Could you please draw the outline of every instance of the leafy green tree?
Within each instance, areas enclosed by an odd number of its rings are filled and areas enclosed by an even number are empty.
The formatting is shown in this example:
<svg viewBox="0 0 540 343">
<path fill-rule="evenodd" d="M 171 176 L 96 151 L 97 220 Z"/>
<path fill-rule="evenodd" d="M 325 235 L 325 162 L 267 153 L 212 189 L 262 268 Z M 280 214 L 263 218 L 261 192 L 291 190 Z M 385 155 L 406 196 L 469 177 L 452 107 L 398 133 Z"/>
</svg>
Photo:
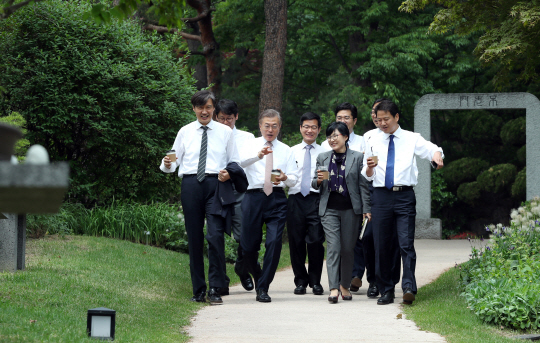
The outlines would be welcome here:
<svg viewBox="0 0 540 343">
<path fill-rule="evenodd" d="M 410 13 L 421 10 L 432 3 L 443 6 L 437 13 L 430 25 L 430 32 L 439 34 L 454 31 L 465 36 L 475 32 L 483 32 L 474 51 L 484 63 L 500 65 L 500 70 L 497 80 L 500 84 L 508 83 L 516 69 L 520 79 L 529 82 L 537 79 L 540 62 L 540 57 L 538 53 L 540 49 L 540 41 L 538 37 L 540 26 L 540 0 L 472 0 L 466 1 L 444 0 L 405 0 L 400 9 Z"/>
<path fill-rule="evenodd" d="M 0 116 L 16 111 L 21 113 L 27 121 L 27 137 L 32 144 L 38 143 L 46 147 L 52 159 L 69 161 L 71 168 L 70 198 L 87 204 L 108 202 L 112 199 L 130 198 L 141 201 L 167 199 L 178 194 L 178 178 L 165 176 L 158 168 L 161 158 L 168 149 L 179 128 L 194 119 L 189 100 L 194 91 L 194 81 L 183 60 L 172 55 L 171 47 L 177 44 L 170 39 L 142 32 L 138 24 L 130 20 L 122 21 L 112 20 L 109 26 L 81 19 L 82 14 L 90 9 L 92 5 L 55 0 L 52 0 L 19 10 L 9 18 L 0 22 L 0 82 L 6 89 L 0 100 Z"/>
</svg>

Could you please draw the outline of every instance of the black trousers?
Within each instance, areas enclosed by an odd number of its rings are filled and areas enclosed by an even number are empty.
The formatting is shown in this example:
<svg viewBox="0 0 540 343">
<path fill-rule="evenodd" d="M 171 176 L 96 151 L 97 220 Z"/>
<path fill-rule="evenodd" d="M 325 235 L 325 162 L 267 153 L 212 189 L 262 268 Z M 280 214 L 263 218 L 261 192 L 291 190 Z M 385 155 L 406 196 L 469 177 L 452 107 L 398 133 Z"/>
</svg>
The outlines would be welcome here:
<svg viewBox="0 0 540 343">
<path fill-rule="evenodd" d="M 287 211 L 287 227 L 292 268 L 295 276 L 294 281 L 296 286 L 301 285 L 305 287 L 320 284 L 321 277 L 324 259 L 324 231 L 318 214 L 320 195 L 317 193 L 310 193 L 305 197 L 300 193 L 289 195 Z M 308 269 L 307 271 L 305 265 L 306 259 L 306 253 L 308 258 Z"/>
<path fill-rule="evenodd" d="M 242 205 L 243 218 L 242 219 L 242 225 L 241 246 L 243 251 L 244 265 L 244 269 L 252 275 L 255 281 L 256 290 L 263 289 L 268 291 L 270 283 L 272 282 L 279 262 L 282 246 L 282 236 L 286 220 L 287 208 L 287 199 L 283 190 L 274 188 L 274 191 L 268 196 L 262 192 L 256 192 L 254 193 L 246 192 Z M 257 268 L 258 257 L 263 235 L 263 224 L 266 224 L 266 236 L 265 249 L 262 271 Z"/>
<path fill-rule="evenodd" d="M 416 294 L 417 288 L 415 276 L 416 256 L 414 245 L 416 206 L 416 199 L 413 189 L 400 192 L 394 192 L 384 188 L 374 188 L 372 200 L 372 211 L 374 231 L 375 258 L 377 283 L 382 293 L 394 290 L 397 283 L 392 270 L 395 263 L 393 259 L 395 248 L 395 237 L 397 236 L 398 244 L 403 266 L 402 289 L 411 288 Z"/>
<path fill-rule="evenodd" d="M 188 245 L 190 260 L 190 270 L 194 295 L 195 294 L 206 291 L 206 287 L 203 250 L 204 246 L 204 237 L 208 243 L 209 270 L 208 275 L 210 287 L 226 287 L 225 279 L 226 275 L 223 266 L 225 265 L 224 244 L 224 219 L 220 216 L 212 215 L 208 214 L 218 181 L 217 177 L 207 176 L 203 182 L 199 183 L 196 176 L 187 175 L 182 178 L 181 199 L 185 221 L 185 225 L 188 238 Z M 203 230 L 205 217 L 207 221 L 207 233 L 205 237 Z"/>
</svg>

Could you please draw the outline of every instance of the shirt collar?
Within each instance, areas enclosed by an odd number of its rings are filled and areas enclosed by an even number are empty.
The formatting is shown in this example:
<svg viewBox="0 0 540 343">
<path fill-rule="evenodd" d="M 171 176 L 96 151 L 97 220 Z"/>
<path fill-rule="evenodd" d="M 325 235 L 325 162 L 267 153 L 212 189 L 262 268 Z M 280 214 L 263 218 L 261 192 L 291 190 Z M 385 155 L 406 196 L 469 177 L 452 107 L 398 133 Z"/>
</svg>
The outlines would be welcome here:
<svg viewBox="0 0 540 343">
<path fill-rule="evenodd" d="M 277 138 L 277 137 L 272 141 L 271 142 L 273 147 L 275 147 L 279 142 Z M 263 140 L 264 144 L 265 146 L 267 141 L 268 142 L 264 137 L 259 137 Z"/>
<path fill-rule="evenodd" d="M 301 145 L 302 149 L 306 147 L 308 144 L 303 140 L 302 139 Z M 319 145 L 315 142 L 311 144 L 313 148 L 314 149 Z"/>
<path fill-rule="evenodd" d="M 395 137 L 400 138 L 400 135 L 401 137 L 403 131 L 399 125 L 398 128 L 393 134 Z M 389 139 L 389 138 L 391 134 L 387 133 L 384 133 L 385 137 L 385 139 Z"/>
<path fill-rule="evenodd" d="M 213 130 L 215 127 L 216 123 L 212 118 L 209 123 L 206 125 L 209 129 Z M 197 119 L 198 127 L 198 128 L 202 128 L 200 127 L 204 125 L 202 124 L 201 124 Z"/>
</svg>

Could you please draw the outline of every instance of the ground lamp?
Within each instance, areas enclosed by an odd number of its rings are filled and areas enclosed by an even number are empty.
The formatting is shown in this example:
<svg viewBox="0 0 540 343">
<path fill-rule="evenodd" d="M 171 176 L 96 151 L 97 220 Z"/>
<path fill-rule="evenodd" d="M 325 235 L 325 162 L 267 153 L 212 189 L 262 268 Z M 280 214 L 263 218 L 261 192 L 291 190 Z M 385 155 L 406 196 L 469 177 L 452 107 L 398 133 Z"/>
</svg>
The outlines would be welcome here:
<svg viewBox="0 0 540 343">
<path fill-rule="evenodd" d="M 101 307 L 88 310 L 87 321 L 87 332 L 90 337 L 103 340 L 114 340 L 115 332 L 115 317 L 117 311 L 102 307 Z"/>
</svg>

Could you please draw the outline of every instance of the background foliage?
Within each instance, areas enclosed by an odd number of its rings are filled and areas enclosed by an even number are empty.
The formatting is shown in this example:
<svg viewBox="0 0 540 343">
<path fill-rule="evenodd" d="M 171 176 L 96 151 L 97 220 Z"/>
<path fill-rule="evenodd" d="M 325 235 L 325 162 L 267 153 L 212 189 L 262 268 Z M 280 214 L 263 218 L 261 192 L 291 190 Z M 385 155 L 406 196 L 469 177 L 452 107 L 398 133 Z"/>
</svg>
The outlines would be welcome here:
<svg viewBox="0 0 540 343">
<path fill-rule="evenodd" d="M 194 92 L 193 79 L 183 60 L 172 56 L 173 40 L 158 35 L 142 33 L 138 24 L 130 20 L 121 21 L 112 20 L 110 25 L 102 25 L 82 19 L 83 13 L 91 8 L 89 3 L 76 4 L 56 0 L 52 0 L 22 9 L 0 23 L 0 82 L 5 90 L 0 99 L 0 112 L 3 116 L 17 110 L 26 119 L 28 132 L 26 137 L 32 144 L 39 143 L 48 150 L 52 160 L 65 160 L 70 162 L 72 176 L 69 197 L 84 204 L 103 203 L 116 199 L 128 198 L 144 201 L 151 199 L 167 199 L 179 193 L 177 178 L 165 176 L 158 168 L 159 160 L 168 149 L 179 128 L 194 119 L 188 100 Z"/>
</svg>

